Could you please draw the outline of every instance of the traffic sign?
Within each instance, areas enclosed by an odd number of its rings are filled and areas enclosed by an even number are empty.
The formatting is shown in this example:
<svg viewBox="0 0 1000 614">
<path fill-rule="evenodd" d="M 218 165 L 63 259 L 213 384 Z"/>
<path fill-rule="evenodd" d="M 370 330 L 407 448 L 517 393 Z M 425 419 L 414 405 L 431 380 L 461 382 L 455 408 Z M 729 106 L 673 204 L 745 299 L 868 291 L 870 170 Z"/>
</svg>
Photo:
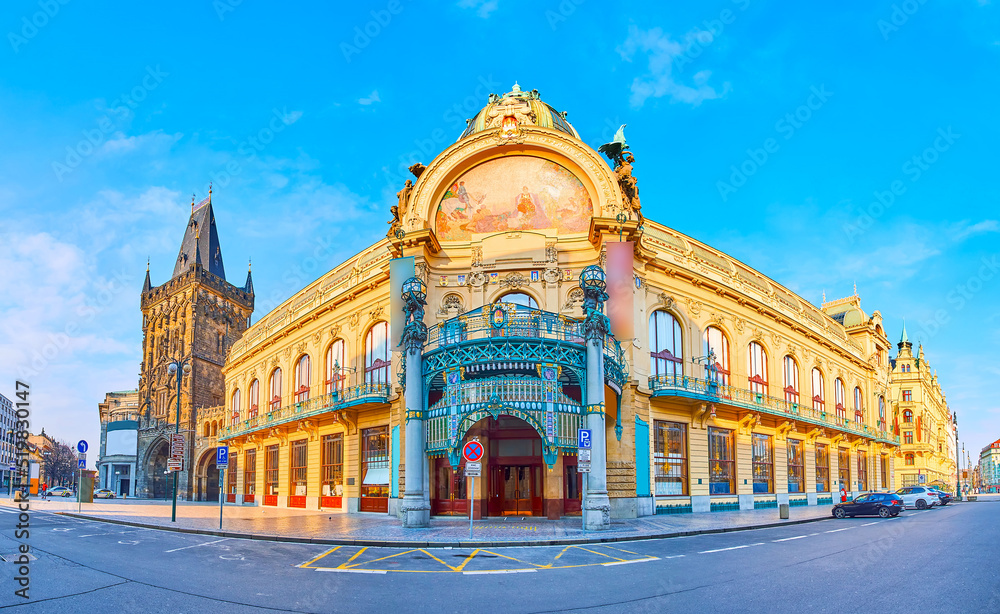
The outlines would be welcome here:
<svg viewBox="0 0 1000 614">
<path fill-rule="evenodd" d="M 590 429 L 579 429 L 578 434 L 578 448 L 584 449 L 588 449 L 592 447 L 592 433 Z"/>
<path fill-rule="evenodd" d="M 183 459 L 185 450 L 185 439 L 183 434 L 178 433 L 170 435 L 170 458 L 178 463 L 181 463 Z"/>
<path fill-rule="evenodd" d="M 918 483 L 922 484 L 926 482 L 926 476 L 923 474 L 919 474 L 918 477 Z"/>
<path fill-rule="evenodd" d="M 591 465 L 590 461 L 578 461 L 577 470 L 580 473 L 591 473 Z"/>
<path fill-rule="evenodd" d="M 465 473 L 464 471 L 466 477 L 480 477 L 482 469 L 482 462 L 467 462 L 465 466 Z"/>
<path fill-rule="evenodd" d="M 466 443 L 463 449 L 463 458 L 468 462 L 475 462 L 480 460 L 484 454 L 484 449 L 482 444 L 478 441 L 471 441 Z"/>
<path fill-rule="evenodd" d="M 82 460 L 86 460 L 87 456 L 86 453 L 81 453 L 78 455 L 78 459 Z"/>
<path fill-rule="evenodd" d="M 84 440 L 80 440 L 77 445 L 77 449 L 79 453 L 83 454 L 87 452 L 89 447 L 86 441 Z"/>
<path fill-rule="evenodd" d="M 84 459 L 79 459 L 78 462 L 78 469 L 86 469 L 86 460 Z"/>
<path fill-rule="evenodd" d="M 217 460 L 216 464 L 218 468 L 228 467 L 228 446 L 217 446 Z"/>
<path fill-rule="evenodd" d="M 584 462 L 589 463 L 591 460 L 591 449 L 588 448 L 578 449 L 578 462 Z"/>
</svg>

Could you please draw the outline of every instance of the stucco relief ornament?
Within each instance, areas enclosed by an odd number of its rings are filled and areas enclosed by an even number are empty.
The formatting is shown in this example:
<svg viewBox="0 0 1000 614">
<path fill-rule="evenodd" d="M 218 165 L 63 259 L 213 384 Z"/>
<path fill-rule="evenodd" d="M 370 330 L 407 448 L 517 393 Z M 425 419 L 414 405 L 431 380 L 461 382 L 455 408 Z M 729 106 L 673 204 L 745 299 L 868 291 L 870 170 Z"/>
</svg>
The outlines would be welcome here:
<svg viewBox="0 0 1000 614">
<path fill-rule="evenodd" d="M 518 272 L 512 272 L 505 277 L 500 283 L 501 287 L 512 289 L 517 289 L 528 285 L 528 280 L 525 276 Z"/>
<path fill-rule="evenodd" d="M 361 315 L 360 311 L 351 315 L 349 319 L 349 325 L 352 329 L 356 329 Z"/>
<path fill-rule="evenodd" d="M 338 337 L 340 333 L 342 328 L 340 324 L 335 324 L 330 327 L 329 331 L 332 339 Z"/>
<path fill-rule="evenodd" d="M 471 286 L 478 288 L 483 286 L 487 282 L 486 277 L 483 271 L 475 270 L 469 274 L 467 283 Z"/>
<path fill-rule="evenodd" d="M 542 277 L 543 281 L 547 284 L 556 284 L 561 282 L 562 275 L 558 267 L 548 267 L 543 273 Z"/>
</svg>

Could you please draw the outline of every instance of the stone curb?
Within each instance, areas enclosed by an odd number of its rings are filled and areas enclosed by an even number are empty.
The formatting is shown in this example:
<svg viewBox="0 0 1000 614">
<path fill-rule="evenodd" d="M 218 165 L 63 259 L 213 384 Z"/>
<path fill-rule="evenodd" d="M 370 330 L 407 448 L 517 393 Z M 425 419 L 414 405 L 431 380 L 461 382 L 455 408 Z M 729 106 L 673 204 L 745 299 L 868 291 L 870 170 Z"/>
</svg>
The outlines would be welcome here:
<svg viewBox="0 0 1000 614">
<path fill-rule="evenodd" d="M 820 517 L 743 526 L 637 535 L 558 539 L 527 541 L 472 541 L 468 540 L 446 541 L 347 539 L 314 538 L 258 534 L 178 527 L 171 527 L 147 523 L 97 517 L 68 512 L 54 512 L 59 515 L 87 520 L 134 527 L 227 538 L 321 545 L 408 548 L 485 548 L 554 546 L 641 541 L 733 532 L 803 524 L 827 520 L 833 517 Z"/>
</svg>

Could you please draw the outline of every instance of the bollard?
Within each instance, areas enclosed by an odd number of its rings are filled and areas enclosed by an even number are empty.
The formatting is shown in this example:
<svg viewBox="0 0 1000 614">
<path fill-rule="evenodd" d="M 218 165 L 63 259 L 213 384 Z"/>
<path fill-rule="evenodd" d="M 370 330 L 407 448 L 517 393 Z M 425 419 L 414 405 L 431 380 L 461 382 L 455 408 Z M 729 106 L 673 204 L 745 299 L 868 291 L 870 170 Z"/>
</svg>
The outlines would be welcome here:
<svg viewBox="0 0 1000 614">
<path fill-rule="evenodd" d="M 785 503 L 779 504 L 779 515 L 780 519 L 784 520 L 789 519 L 789 505 Z"/>
</svg>

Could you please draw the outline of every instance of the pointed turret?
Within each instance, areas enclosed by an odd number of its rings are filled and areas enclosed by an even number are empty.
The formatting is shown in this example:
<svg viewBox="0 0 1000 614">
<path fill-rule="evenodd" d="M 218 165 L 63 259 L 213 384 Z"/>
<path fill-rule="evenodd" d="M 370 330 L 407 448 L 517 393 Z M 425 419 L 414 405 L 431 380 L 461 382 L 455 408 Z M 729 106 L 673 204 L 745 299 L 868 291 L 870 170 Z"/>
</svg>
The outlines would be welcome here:
<svg viewBox="0 0 1000 614">
<path fill-rule="evenodd" d="M 912 344 L 909 340 L 905 325 L 905 318 L 903 322 L 903 327 L 901 337 L 897 347 L 898 347 L 901 352 L 904 348 L 911 350 L 912 348 Z"/>
<path fill-rule="evenodd" d="M 209 272 L 225 280 L 225 273 L 214 213 L 212 206 L 210 189 L 209 197 L 197 204 L 192 206 L 192 210 L 175 266 L 172 277 L 177 277 L 183 274 L 197 261 Z"/>
<path fill-rule="evenodd" d="M 254 293 L 253 289 L 253 285 L 251 273 L 251 264 L 253 263 L 248 262 L 248 273 L 245 285 L 244 284 L 243 290 L 249 294 L 253 295 Z"/>
<path fill-rule="evenodd" d="M 144 293 L 151 291 L 151 284 L 149 266 L 149 261 L 147 258 L 147 266 L 146 270 L 145 279 L 142 291 Z"/>
</svg>

